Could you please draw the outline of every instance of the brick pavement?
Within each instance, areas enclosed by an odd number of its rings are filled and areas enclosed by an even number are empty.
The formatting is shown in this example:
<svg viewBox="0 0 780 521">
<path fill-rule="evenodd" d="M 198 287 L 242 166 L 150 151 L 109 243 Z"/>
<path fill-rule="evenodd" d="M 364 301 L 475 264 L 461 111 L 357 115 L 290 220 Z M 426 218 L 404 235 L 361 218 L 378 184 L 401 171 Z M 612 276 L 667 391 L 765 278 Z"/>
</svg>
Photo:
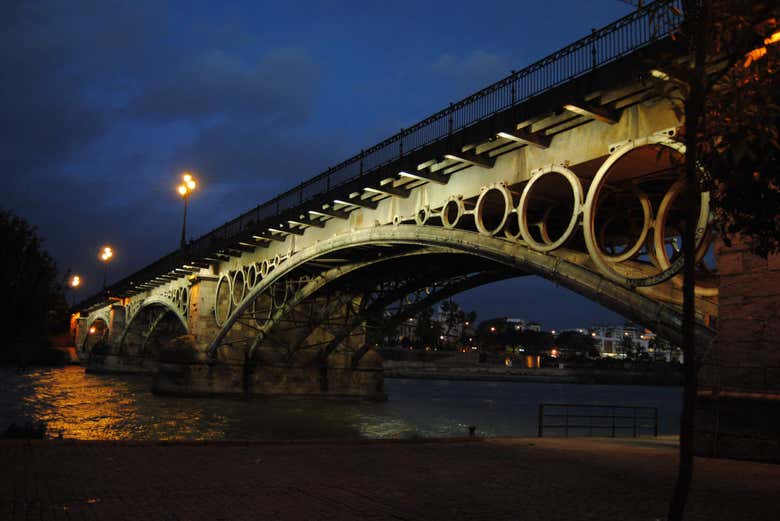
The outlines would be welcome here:
<svg viewBox="0 0 780 521">
<path fill-rule="evenodd" d="M 663 518 L 674 478 L 676 449 L 671 443 L 547 438 L 451 442 L 375 442 L 170 444 L 50 441 L 0 441 L 0 519 L 71 520 L 341 520 L 653 520 Z M 689 520 L 776 520 L 780 506 L 780 466 L 739 461 L 698 459 Z"/>
</svg>

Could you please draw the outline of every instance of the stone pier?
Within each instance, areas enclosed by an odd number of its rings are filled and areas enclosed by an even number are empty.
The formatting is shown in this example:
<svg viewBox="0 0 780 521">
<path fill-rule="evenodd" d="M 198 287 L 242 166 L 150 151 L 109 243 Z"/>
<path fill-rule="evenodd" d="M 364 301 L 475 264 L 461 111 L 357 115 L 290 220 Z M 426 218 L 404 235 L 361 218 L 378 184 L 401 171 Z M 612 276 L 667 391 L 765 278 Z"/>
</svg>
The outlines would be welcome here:
<svg viewBox="0 0 780 521">
<path fill-rule="evenodd" d="M 700 374 L 700 389 L 697 414 L 698 447 L 701 454 L 719 457 L 730 457 L 780 462 L 780 255 L 771 255 L 767 260 L 751 254 L 745 245 L 735 243 L 731 247 L 719 244 L 716 250 L 720 280 L 719 300 L 720 310 L 718 333 L 712 349 L 705 358 Z"/>
</svg>

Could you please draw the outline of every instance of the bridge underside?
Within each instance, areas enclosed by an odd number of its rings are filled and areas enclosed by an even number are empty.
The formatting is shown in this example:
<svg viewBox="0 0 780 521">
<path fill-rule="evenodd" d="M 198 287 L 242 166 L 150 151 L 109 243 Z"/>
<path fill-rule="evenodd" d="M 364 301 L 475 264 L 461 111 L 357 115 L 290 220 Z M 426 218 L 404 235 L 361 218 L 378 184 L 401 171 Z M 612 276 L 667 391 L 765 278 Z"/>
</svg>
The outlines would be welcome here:
<svg viewBox="0 0 780 521">
<path fill-rule="evenodd" d="M 467 231 L 407 225 L 362 230 L 309 247 L 282 261 L 252 285 L 229 283 L 227 276 L 213 287 L 215 327 L 206 344 L 193 336 L 178 339 L 163 352 L 155 384 L 156 391 L 193 394 L 301 394 L 305 395 L 382 397 L 381 361 L 374 350 L 388 332 L 424 308 L 467 289 L 498 280 L 530 274 L 543 276 L 655 329 L 675 340 L 679 334 L 679 315 L 676 309 L 595 274 L 561 255 L 553 256 L 539 253 L 519 244 Z M 699 335 L 703 346 L 711 339 L 711 330 L 700 325 Z M 518 299 L 532 299 L 534 295 L 518 295 Z"/>
</svg>

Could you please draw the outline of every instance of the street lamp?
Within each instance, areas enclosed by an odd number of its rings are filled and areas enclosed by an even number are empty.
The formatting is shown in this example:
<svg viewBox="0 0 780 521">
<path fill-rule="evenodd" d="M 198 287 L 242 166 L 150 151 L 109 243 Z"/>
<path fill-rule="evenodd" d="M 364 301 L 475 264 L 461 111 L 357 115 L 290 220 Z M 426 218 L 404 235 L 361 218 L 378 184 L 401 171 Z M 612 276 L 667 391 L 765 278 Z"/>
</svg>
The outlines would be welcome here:
<svg viewBox="0 0 780 521">
<path fill-rule="evenodd" d="M 114 256 L 114 252 L 112 248 L 106 245 L 102 247 L 100 251 L 99 258 L 104 264 L 104 270 L 103 289 L 106 290 L 107 286 L 107 272 L 108 264 Z"/>
<path fill-rule="evenodd" d="M 66 304 L 71 307 L 71 304 L 68 290 L 74 290 L 80 287 L 82 281 L 79 275 L 72 274 L 67 280 L 65 295 Z"/>
<path fill-rule="evenodd" d="M 196 180 L 190 172 L 184 172 L 182 175 L 182 183 L 177 187 L 178 192 L 184 201 L 183 221 L 180 246 L 183 249 L 185 245 L 187 209 L 189 196 L 194 191 L 197 186 Z"/>
</svg>

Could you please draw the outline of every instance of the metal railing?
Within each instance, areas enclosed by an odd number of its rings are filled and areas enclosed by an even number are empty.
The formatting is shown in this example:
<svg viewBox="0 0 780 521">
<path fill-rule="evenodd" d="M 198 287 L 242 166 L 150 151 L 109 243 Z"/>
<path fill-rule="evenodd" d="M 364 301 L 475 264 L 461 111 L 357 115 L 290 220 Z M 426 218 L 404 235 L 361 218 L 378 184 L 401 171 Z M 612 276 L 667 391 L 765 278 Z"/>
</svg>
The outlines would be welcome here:
<svg viewBox="0 0 780 521">
<path fill-rule="evenodd" d="M 658 437 L 658 409 L 653 407 L 606 405 L 541 403 L 538 410 L 538 437 L 543 437 L 546 430 L 552 429 L 568 438 L 570 434 L 593 436 L 594 435 L 616 437 L 618 432 L 629 431 L 634 438 L 645 432 L 651 432 L 654 437 Z"/>
<path fill-rule="evenodd" d="M 197 239 L 188 245 L 189 251 L 200 251 L 236 236 L 248 229 L 364 176 L 369 175 L 388 164 L 424 147 L 443 140 L 460 131 L 538 95 L 666 38 L 680 27 L 681 20 L 682 0 L 657 0 L 604 27 L 550 55 L 459 101 L 402 131 L 243 214 Z M 153 270 L 155 266 L 161 266 L 178 254 L 178 250 L 139 271 Z"/>
</svg>

